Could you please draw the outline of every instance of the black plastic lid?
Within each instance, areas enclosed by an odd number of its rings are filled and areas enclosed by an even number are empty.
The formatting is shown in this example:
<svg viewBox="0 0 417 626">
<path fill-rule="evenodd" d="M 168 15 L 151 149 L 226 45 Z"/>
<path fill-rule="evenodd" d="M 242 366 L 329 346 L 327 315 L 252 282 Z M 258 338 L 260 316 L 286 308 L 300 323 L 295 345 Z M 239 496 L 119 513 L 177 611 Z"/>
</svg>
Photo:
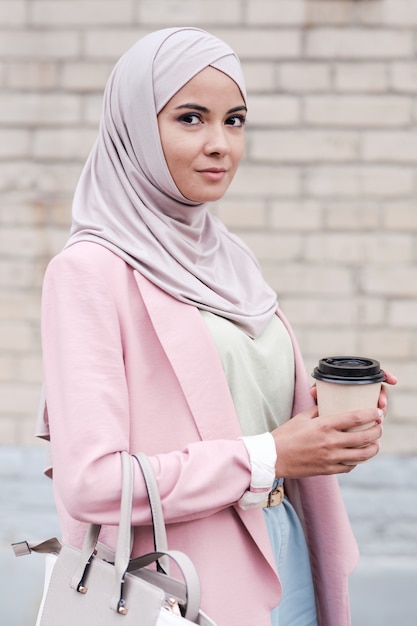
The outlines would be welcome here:
<svg viewBox="0 0 417 626">
<path fill-rule="evenodd" d="M 384 371 L 380 369 L 380 364 L 377 360 L 362 357 L 350 356 L 334 356 L 321 359 L 318 366 L 311 375 L 316 379 L 328 382 L 332 382 L 344 384 L 369 384 L 385 381 L 385 375 Z"/>
</svg>

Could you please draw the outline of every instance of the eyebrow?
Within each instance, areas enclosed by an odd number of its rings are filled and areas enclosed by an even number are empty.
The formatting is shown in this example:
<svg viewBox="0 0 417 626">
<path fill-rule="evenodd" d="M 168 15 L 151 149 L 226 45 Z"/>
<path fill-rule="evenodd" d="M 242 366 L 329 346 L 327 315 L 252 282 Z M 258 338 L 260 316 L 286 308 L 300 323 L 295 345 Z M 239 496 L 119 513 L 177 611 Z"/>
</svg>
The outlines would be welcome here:
<svg viewBox="0 0 417 626">
<path fill-rule="evenodd" d="M 187 104 L 180 105 L 176 107 L 176 110 L 181 109 L 192 109 L 203 112 L 204 113 L 210 113 L 209 109 L 206 107 L 197 104 L 191 103 L 185 103 Z M 228 114 L 240 111 L 247 111 L 247 107 L 243 105 L 239 105 L 241 106 L 234 107 L 228 110 L 227 113 Z"/>
</svg>

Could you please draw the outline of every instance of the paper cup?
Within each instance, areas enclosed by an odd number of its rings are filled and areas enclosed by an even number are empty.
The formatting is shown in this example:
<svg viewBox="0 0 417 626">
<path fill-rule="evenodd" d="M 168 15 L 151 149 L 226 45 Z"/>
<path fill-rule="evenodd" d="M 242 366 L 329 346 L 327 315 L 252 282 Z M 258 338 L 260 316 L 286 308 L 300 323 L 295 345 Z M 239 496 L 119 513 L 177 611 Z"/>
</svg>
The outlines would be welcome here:
<svg viewBox="0 0 417 626">
<path fill-rule="evenodd" d="M 379 362 L 373 359 L 348 356 L 338 356 L 334 357 L 327 357 L 320 360 L 312 375 L 316 379 L 318 415 L 329 415 L 369 408 L 377 407 L 382 383 L 385 379 L 385 374 L 380 368 Z M 360 426 L 352 427 L 349 431 L 363 430 L 374 426 L 375 420 Z"/>
<path fill-rule="evenodd" d="M 377 406 L 381 388 L 381 382 L 377 383 L 372 383 L 364 385 L 338 384 L 318 380 L 316 381 L 317 395 L 317 402 L 320 415 L 327 415 L 375 407 Z M 349 430 L 358 430 L 368 428 L 374 424 L 374 421 L 361 426 L 355 427 Z"/>
</svg>

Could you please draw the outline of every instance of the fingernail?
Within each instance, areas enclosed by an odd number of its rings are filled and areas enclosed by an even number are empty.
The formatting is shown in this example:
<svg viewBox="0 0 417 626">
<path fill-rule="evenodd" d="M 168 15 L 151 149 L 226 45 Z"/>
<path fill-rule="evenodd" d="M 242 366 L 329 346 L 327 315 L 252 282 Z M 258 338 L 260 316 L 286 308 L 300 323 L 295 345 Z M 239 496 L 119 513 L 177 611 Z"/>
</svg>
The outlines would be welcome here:
<svg viewBox="0 0 417 626">
<path fill-rule="evenodd" d="M 381 423 L 384 419 L 384 412 L 380 409 L 378 409 L 378 416 L 381 421 Z"/>
</svg>

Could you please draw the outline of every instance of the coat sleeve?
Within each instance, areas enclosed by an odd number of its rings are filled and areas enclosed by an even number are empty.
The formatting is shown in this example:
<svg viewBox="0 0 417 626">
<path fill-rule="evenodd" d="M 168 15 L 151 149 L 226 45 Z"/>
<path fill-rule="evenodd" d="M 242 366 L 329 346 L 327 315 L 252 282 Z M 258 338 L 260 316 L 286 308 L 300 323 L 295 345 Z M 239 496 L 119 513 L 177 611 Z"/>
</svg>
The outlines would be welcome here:
<svg viewBox="0 0 417 626">
<path fill-rule="evenodd" d="M 120 450 L 127 450 L 133 453 L 138 450 L 131 449 L 131 412 L 123 349 L 123 329 L 116 295 L 118 275 L 112 275 L 113 264 L 102 268 L 76 252 L 73 246 L 53 259 L 47 270 L 44 281 L 42 305 L 42 341 L 46 398 L 51 442 L 54 485 L 70 517 L 90 523 L 118 524 L 121 479 Z M 184 521 L 206 516 L 236 503 L 250 485 L 251 471 L 249 456 L 242 440 L 221 438 L 208 441 L 190 441 L 183 448 L 149 456 L 159 483 L 166 523 Z M 145 490 L 138 468 L 135 479 L 135 497 L 132 519 L 134 526 L 149 523 Z"/>
</svg>

